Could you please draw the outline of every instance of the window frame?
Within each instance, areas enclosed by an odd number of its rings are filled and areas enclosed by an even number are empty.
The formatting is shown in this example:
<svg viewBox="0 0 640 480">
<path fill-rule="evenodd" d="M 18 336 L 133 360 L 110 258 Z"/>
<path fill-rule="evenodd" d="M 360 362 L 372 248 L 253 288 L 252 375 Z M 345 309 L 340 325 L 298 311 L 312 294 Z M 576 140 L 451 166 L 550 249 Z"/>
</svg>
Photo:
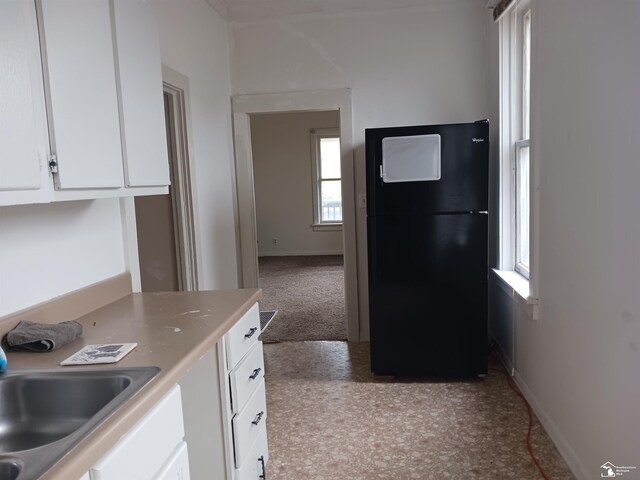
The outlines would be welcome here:
<svg viewBox="0 0 640 480">
<path fill-rule="evenodd" d="M 533 215 L 534 201 L 534 189 L 533 150 L 530 133 L 531 117 L 531 53 L 532 13 L 530 0 L 521 0 L 514 3 L 510 10 L 500 20 L 500 130 L 501 179 L 500 184 L 500 271 L 514 271 L 529 282 L 531 275 L 534 245 Z M 519 233 L 523 230 L 519 215 L 521 194 L 519 190 L 521 171 L 519 167 L 521 155 L 524 148 L 529 148 L 528 180 L 528 247 L 529 265 L 522 261 L 523 251 L 520 247 Z M 525 23 L 528 27 L 529 43 L 525 43 Z M 524 70 L 528 66 L 529 82 L 525 82 Z M 529 64 L 524 64 L 526 57 Z M 524 52 L 527 48 L 528 58 Z M 525 115 L 529 108 L 529 116 Z"/>
<path fill-rule="evenodd" d="M 321 169 L 321 152 L 320 148 L 322 139 L 331 138 L 338 138 L 340 141 L 340 132 L 339 128 L 318 128 L 310 130 L 310 136 L 312 167 L 312 188 L 313 210 L 313 221 L 312 228 L 315 230 L 342 230 L 342 221 L 323 221 L 321 209 L 322 207 L 322 198 L 321 200 L 322 189 L 321 185 L 323 181 L 340 181 L 342 192 L 342 170 L 339 178 L 322 178 Z M 342 159 L 340 159 L 340 165 L 342 169 Z M 341 208 L 343 203 L 343 199 L 341 199 Z"/>
</svg>

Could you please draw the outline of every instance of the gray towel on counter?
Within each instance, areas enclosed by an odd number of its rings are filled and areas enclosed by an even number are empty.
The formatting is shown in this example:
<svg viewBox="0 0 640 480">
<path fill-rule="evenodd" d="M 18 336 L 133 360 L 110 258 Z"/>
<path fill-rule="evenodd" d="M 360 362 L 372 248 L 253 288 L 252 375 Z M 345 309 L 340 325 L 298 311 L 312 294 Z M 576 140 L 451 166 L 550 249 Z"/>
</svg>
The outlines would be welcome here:
<svg viewBox="0 0 640 480">
<path fill-rule="evenodd" d="M 73 341 L 82 334 L 82 325 L 75 321 L 65 321 L 58 324 L 45 324 L 27 321 L 21 321 L 15 328 L 6 334 L 5 341 L 11 350 L 38 352 L 46 352 L 55 350 Z"/>
</svg>

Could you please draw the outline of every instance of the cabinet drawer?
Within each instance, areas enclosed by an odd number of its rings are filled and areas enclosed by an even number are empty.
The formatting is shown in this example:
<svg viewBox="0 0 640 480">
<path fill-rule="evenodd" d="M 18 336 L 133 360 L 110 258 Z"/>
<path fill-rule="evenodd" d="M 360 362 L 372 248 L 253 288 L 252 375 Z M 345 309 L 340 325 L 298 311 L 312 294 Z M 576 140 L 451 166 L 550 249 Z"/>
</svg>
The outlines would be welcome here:
<svg viewBox="0 0 640 480">
<path fill-rule="evenodd" d="M 165 462 L 172 454 L 178 444 L 182 441 L 184 434 L 180 388 L 176 386 L 124 436 L 113 449 L 104 456 L 90 471 L 91 480 L 151 480 L 159 471 Z"/>
<path fill-rule="evenodd" d="M 154 478 L 154 480 L 189 480 L 190 476 L 188 460 L 187 444 L 185 442 L 181 442 L 176 449 L 171 457 L 166 463 L 158 474 Z"/>
<path fill-rule="evenodd" d="M 228 369 L 230 370 L 234 368 L 242 358 L 257 341 L 260 333 L 259 308 L 257 302 L 251 308 L 236 324 L 228 333 L 225 337 Z"/>
<path fill-rule="evenodd" d="M 232 424 L 236 467 L 240 467 L 244 462 L 250 452 L 260 430 L 266 423 L 267 414 L 266 407 L 265 384 L 263 379 L 260 384 L 241 412 L 233 417 Z"/>
<path fill-rule="evenodd" d="M 229 373 L 230 378 L 232 405 L 233 413 L 239 413 L 243 408 L 264 377 L 264 362 L 262 342 L 258 341 L 236 367 L 236 368 Z"/>
<path fill-rule="evenodd" d="M 236 480 L 258 480 L 265 477 L 265 470 L 268 460 L 268 449 L 266 425 L 263 425 L 257 435 L 256 441 L 250 451 L 245 461 L 240 468 L 236 469 Z"/>
</svg>

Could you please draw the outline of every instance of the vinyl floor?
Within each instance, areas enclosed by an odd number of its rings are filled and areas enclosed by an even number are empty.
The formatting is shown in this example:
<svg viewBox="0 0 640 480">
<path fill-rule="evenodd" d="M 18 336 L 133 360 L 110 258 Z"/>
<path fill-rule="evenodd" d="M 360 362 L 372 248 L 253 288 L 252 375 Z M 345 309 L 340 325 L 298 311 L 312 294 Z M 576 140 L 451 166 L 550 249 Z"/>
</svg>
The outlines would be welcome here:
<svg viewBox="0 0 640 480">
<path fill-rule="evenodd" d="M 506 377 L 493 364 L 488 377 L 470 381 L 413 381 L 374 377 L 369 370 L 369 347 L 367 343 L 327 342 L 312 341 L 264 344 L 267 394 L 267 427 L 270 456 L 267 472 L 269 480 L 450 479 L 506 479 L 529 480 L 542 478 L 531 461 L 525 442 L 528 426 L 527 412 L 521 400 L 508 386 Z M 532 433 L 532 442 L 535 453 L 550 479 L 561 480 L 574 478 L 540 423 L 536 419 Z"/>
</svg>

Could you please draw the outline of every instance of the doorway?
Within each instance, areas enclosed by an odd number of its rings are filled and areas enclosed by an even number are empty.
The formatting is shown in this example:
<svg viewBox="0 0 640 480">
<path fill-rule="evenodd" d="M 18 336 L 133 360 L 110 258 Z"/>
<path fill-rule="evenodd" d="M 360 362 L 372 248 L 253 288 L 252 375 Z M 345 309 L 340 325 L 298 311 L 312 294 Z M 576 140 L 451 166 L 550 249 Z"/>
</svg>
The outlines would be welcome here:
<svg viewBox="0 0 640 480">
<path fill-rule="evenodd" d="M 321 111 L 281 112 L 250 115 L 250 121 L 256 219 L 259 287 L 264 291 L 259 304 L 262 312 L 277 312 L 262 335 L 264 342 L 320 340 L 347 340 L 345 311 L 340 141 L 340 115 L 338 110 Z"/>
<path fill-rule="evenodd" d="M 186 100 L 188 91 L 188 80 L 180 74 L 164 67 L 162 72 L 165 79 L 163 86 L 163 93 L 167 146 L 170 169 L 170 184 L 168 195 L 159 195 L 135 197 L 135 212 L 141 285 L 141 292 L 186 291 L 196 291 L 198 287 L 194 226 L 194 220 L 187 134 Z M 171 82 L 165 80 L 167 76 L 171 76 Z"/>
<path fill-rule="evenodd" d="M 358 312 L 358 285 L 356 255 L 355 193 L 351 117 L 351 93 L 349 89 L 333 90 L 277 94 L 239 95 L 233 97 L 233 111 L 238 203 L 238 227 L 239 275 L 243 288 L 256 288 L 259 284 L 258 238 L 256 218 L 256 204 L 252 155 L 251 122 L 251 115 L 307 111 L 339 111 L 340 153 L 341 163 L 342 227 L 344 270 L 344 291 L 347 339 L 353 341 L 361 340 Z"/>
</svg>

